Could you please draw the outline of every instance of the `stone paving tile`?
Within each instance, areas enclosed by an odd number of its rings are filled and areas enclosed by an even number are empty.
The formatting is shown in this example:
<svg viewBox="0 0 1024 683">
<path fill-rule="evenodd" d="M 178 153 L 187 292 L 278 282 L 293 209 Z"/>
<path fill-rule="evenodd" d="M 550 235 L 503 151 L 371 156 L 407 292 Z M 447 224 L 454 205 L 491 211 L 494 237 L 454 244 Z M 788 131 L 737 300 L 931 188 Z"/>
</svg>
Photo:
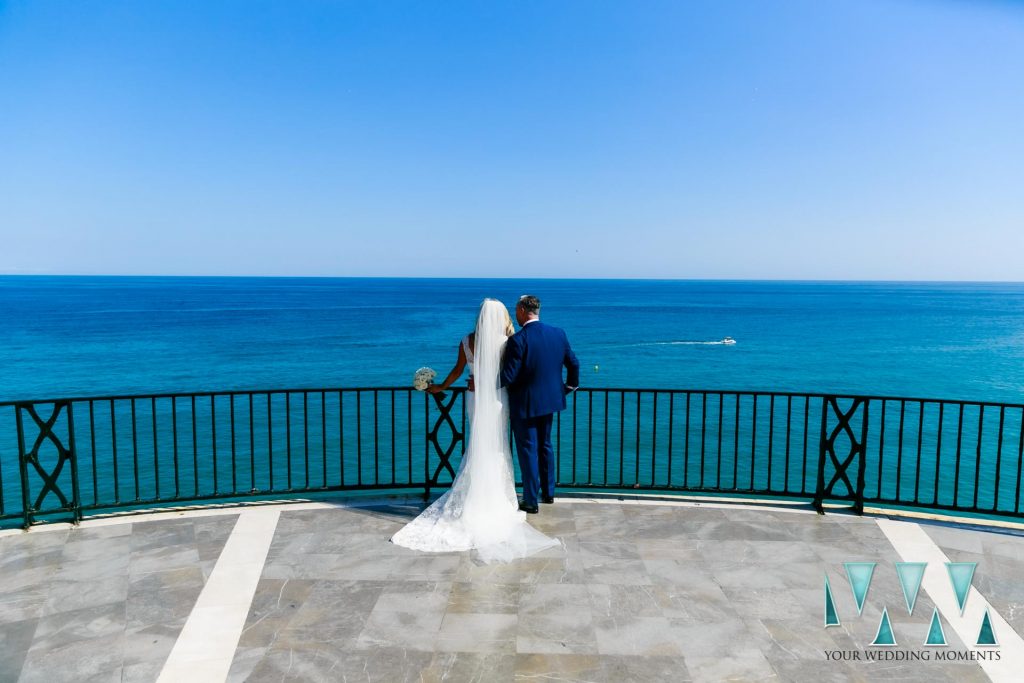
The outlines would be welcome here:
<svg viewBox="0 0 1024 683">
<path fill-rule="evenodd" d="M 188 568 L 197 568 L 200 561 L 198 550 L 194 543 L 188 546 L 173 546 L 154 548 L 147 548 L 142 550 L 134 549 L 129 562 L 129 574 L 133 577 L 152 572 L 161 572 L 169 569 Z"/>
<path fill-rule="evenodd" d="M 588 607 L 590 593 L 586 585 L 578 584 L 533 584 L 524 587 L 519 600 L 519 614 L 546 613 L 573 613 Z"/>
<path fill-rule="evenodd" d="M 518 654 L 515 663 L 515 681 L 523 683 L 530 681 L 560 681 L 578 683 L 621 683 L 625 681 L 678 681 L 683 682 L 693 680 L 682 657 L 642 656 L 614 656 L 563 654 Z"/>
<path fill-rule="evenodd" d="M 316 581 L 312 580 L 278 579 L 263 578 L 259 582 L 240 638 L 239 647 L 269 647 L 273 642 L 277 633 L 287 628 L 301 607 L 307 601 Z"/>
<path fill-rule="evenodd" d="M 383 578 L 381 574 L 382 568 L 379 559 L 368 556 L 321 553 L 295 554 L 289 557 L 278 556 L 272 560 L 267 560 L 262 577 L 276 579 L 316 579 L 339 580 L 371 580 Z"/>
<path fill-rule="evenodd" d="M 227 683 L 242 683 L 251 680 L 255 669 L 265 659 L 270 647 L 249 647 L 240 643 L 235 652 L 227 679 Z"/>
<path fill-rule="evenodd" d="M 149 661 L 135 664 L 125 664 L 121 670 L 121 683 L 151 683 L 158 679 L 163 665 L 163 661 Z"/>
<path fill-rule="evenodd" d="M 710 568 L 704 560 L 684 559 L 643 559 L 643 563 L 645 571 L 650 580 L 649 584 L 679 586 L 693 588 L 701 585 L 719 587 L 718 583 L 714 581 Z"/>
<path fill-rule="evenodd" d="M 759 648 L 767 642 L 767 636 L 749 628 L 745 617 L 712 621 L 699 621 L 691 619 L 668 619 L 666 628 L 679 649 L 679 653 L 688 659 L 692 657 L 717 658 L 729 657 L 737 648 L 745 647 L 750 649 Z"/>
<path fill-rule="evenodd" d="M 823 605 L 823 594 L 822 590 L 781 588 L 739 588 L 723 587 L 723 591 L 735 611 L 743 616 L 760 619 L 765 618 L 798 619 L 807 618 L 810 611 L 808 605 L 816 601 Z"/>
<path fill-rule="evenodd" d="M 283 631 L 278 632 L 276 638 L 278 642 L 300 643 L 304 640 L 316 643 L 326 643 L 335 642 L 339 647 L 353 643 L 363 630 L 385 586 L 385 582 L 375 582 L 348 580 L 320 580 L 312 587 L 306 600 L 298 609 Z"/>
<path fill-rule="evenodd" d="M 575 536 L 576 532 L 576 521 L 572 517 L 562 518 L 546 515 L 545 519 L 539 519 L 534 523 L 531 518 L 531 523 L 540 531 L 550 536 L 562 539 L 568 536 Z M 547 513 L 547 508 L 544 512 Z"/>
<path fill-rule="evenodd" d="M 891 680 L 922 681 L 941 683 L 959 683 L 959 681 L 986 681 L 990 680 L 984 673 L 980 666 L 973 664 L 967 666 L 951 665 L 944 662 L 940 663 L 934 662 L 927 663 L 917 662 L 854 662 L 846 664 L 854 673 L 854 679 L 869 681 Z M 982 673 L 982 678 L 977 678 L 977 673 Z"/>
<path fill-rule="evenodd" d="M 374 647 L 398 647 L 410 650 L 429 652 L 434 651 L 436 638 L 445 615 L 441 610 L 428 611 L 386 610 L 374 610 L 368 615 L 355 636 L 354 645 L 359 649 Z"/>
<path fill-rule="evenodd" d="M 434 649 L 443 652 L 514 653 L 516 649 L 516 636 L 519 616 L 514 614 L 486 614 L 446 613 L 437 632 Z"/>
<path fill-rule="evenodd" d="M 510 564 L 485 565 L 471 553 L 422 554 L 388 543 L 390 536 L 423 508 L 417 504 L 283 511 L 230 669 L 229 680 L 528 681 L 733 680 L 876 680 L 883 675 L 930 682 L 986 679 L 978 665 L 963 663 L 921 668 L 917 662 L 829 662 L 824 649 L 864 649 L 874 636 L 883 604 L 887 606 L 902 649 L 923 639 L 933 606 L 924 592 L 908 616 L 893 565 L 897 555 L 872 518 L 754 509 L 560 501 L 529 520 L 564 544 Z M 76 680 L 154 681 L 238 517 L 232 513 L 0 537 L 0 680 L 63 680 L 73 669 Z M 924 527 L 954 561 L 979 561 L 975 584 L 1014 626 L 1024 626 L 1024 537 L 928 524 Z M 859 616 L 841 563 L 848 561 L 878 561 L 867 605 Z M 821 624 L 824 577 L 827 573 L 843 624 L 826 630 Z M 964 647 L 950 628 L 946 630 L 952 648 Z"/>
<path fill-rule="evenodd" d="M 37 533 L 25 532 L 2 539 L 4 551 L 0 557 L 0 568 L 5 570 L 16 569 L 10 564 L 22 561 L 34 563 L 36 559 L 45 557 L 52 553 L 62 554 L 64 546 L 73 532 L 66 530 L 49 530 L 44 533 Z"/>
<path fill-rule="evenodd" d="M 664 617 L 643 617 L 619 615 L 611 617 L 602 617 L 594 619 L 594 625 L 599 653 L 610 655 L 634 655 L 655 656 L 662 655 L 671 656 L 683 654 L 679 635 L 671 626 L 670 621 Z"/>
<path fill-rule="evenodd" d="M 181 618 L 170 621 L 152 624 L 144 627 L 127 629 L 124 634 L 124 664 L 126 668 L 131 667 L 134 675 L 139 676 L 152 665 L 161 667 L 173 648 L 179 634 L 187 619 Z"/>
<path fill-rule="evenodd" d="M 123 642 L 120 633 L 103 637 L 80 640 L 71 640 L 54 647 L 32 647 L 27 654 L 18 679 L 19 683 L 52 683 L 56 681 L 120 681 L 123 657 Z"/>
<path fill-rule="evenodd" d="M 794 540 L 793 525 L 784 525 L 771 521 L 734 521 L 728 520 L 717 522 L 711 522 L 700 527 L 696 531 L 696 537 L 702 540 L 761 541 L 771 540 L 784 541 Z M 825 527 L 830 529 L 834 527 Z"/>
<path fill-rule="evenodd" d="M 91 582 L 117 575 L 121 575 L 127 572 L 131 561 L 131 554 L 128 544 L 108 544 L 100 542 L 96 551 L 85 557 L 70 557 L 67 551 L 61 558 L 60 563 L 50 577 L 50 582 Z M 88 542 L 77 542 L 75 546 L 84 547 L 89 546 Z"/>
<path fill-rule="evenodd" d="M 692 588 L 673 586 L 653 586 L 652 590 L 659 604 L 663 615 L 669 618 L 713 622 L 730 619 L 740 618 L 736 608 L 717 585 Z"/>
<path fill-rule="evenodd" d="M 208 561 L 217 559 L 237 520 L 237 514 L 228 514 L 202 518 L 195 518 L 194 523 L 196 548 L 201 561 Z"/>
<path fill-rule="evenodd" d="M 516 656 L 511 654 L 491 653 L 437 652 L 426 667 L 419 672 L 419 680 L 425 683 L 439 683 L 443 681 L 457 681 L 461 683 L 489 683 L 493 681 L 513 681 L 516 669 Z"/>
<path fill-rule="evenodd" d="M 694 539 L 669 540 L 665 539 L 636 539 L 634 543 L 638 557 L 644 560 L 664 560 L 697 561 L 703 558 L 707 551 L 701 544 L 705 543 Z"/>
<path fill-rule="evenodd" d="M 288 647 L 275 646 L 255 665 L 246 680 L 252 683 L 291 681 L 317 683 L 335 683 L 339 681 L 353 680 L 386 683 L 410 683 L 420 680 L 420 672 L 430 667 L 435 655 L 431 652 L 389 647 L 376 647 L 363 650 L 348 650 L 321 643 L 306 643 Z"/>
<path fill-rule="evenodd" d="M 523 567 L 523 562 L 503 563 L 494 563 L 490 564 L 484 563 L 469 553 L 462 555 L 459 566 L 452 577 L 453 582 L 492 583 L 519 583 L 522 575 Z M 536 558 L 526 558 L 531 560 Z"/>
<path fill-rule="evenodd" d="M 582 559 L 584 573 L 588 582 L 597 583 L 633 585 L 640 585 L 653 583 L 647 571 L 643 560 L 635 559 L 587 558 Z"/>
<path fill-rule="evenodd" d="M 592 614 L 585 608 L 574 613 L 568 612 L 520 614 L 518 618 L 515 650 L 520 653 L 577 654 L 599 653 L 598 642 Z"/>
<path fill-rule="evenodd" d="M 132 524 L 131 547 L 133 552 L 184 547 L 193 547 L 196 543 L 194 522 L 187 519 L 145 521 Z"/>
<path fill-rule="evenodd" d="M 451 613 L 518 613 L 522 587 L 517 583 L 510 584 L 471 582 L 457 582 L 452 585 L 452 589 L 448 598 L 447 611 Z"/>
<path fill-rule="evenodd" d="M 47 588 L 47 598 L 41 615 L 46 616 L 78 609 L 116 603 L 123 604 L 127 599 L 129 580 L 128 574 L 114 574 L 90 581 L 81 582 L 72 580 L 52 581 Z"/>
<path fill-rule="evenodd" d="M 61 564 L 74 566 L 88 560 L 107 558 L 127 559 L 132 548 L 132 538 L 130 534 L 124 534 L 113 536 L 105 534 L 94 538 L 90 535 L 82 536 L 82 529 L 70 534 L 61 554 Z M 122 525 L 130 529 L 130 525 Z"/>
<path fill-rule="evenodd" d="M 384 587 L 373 609 L 387 611 L 408 611 L 443 612 L 448 606 L 453 584 L 449 582 L 424 582 L 408 581 L 406 582 L 391 582 Z"/>
<path fill-rule="evenodd" d="M 205 582 L 203 575 L 198 566 L 166 570 L 129 577 L 126 605 L 123 609 L 127 617 L 127 627 L 136 629 L 151 625 L 185 620 L 199 596 Z"/>
<path fill-rule="evenodd" d="M 816 659 L 771 660 L 772 669 L 776 672 L 778 681 L 813 681 L 823 683 L 868 683 L 869 679 L 864 674 L 843 663 L 827 661 L 819 655 Z"/>
<path fill-rule="evenodd" d="M 444 582 L 391 582 L 374 589 L 375 597 L 371 603 L 358 605 L 354 602 L 338 604 L 336 609 L 358 610 L 366 616 L 359 621 L 360 628 L 352 635 L 354 647 L 361 649 L 380 647 L 397 647 L 426 652 L 433 651 L 435 638 L 444 616 L 452 584 Z"/>
<path fill-rule="evenodd" d="M 588 584 L 590 612 L 596 617 L 633 616 L 664 616 L 663 607 L 669 599 L 664 587 L 645 585 L 602 584 Z"/>
<path fill-rule="evenodd" d="M 37 624 L 37 619 L 0 623 L 0 681 L 8 682 L 16 680 L 22 668 L 24 661 L 32 642 Z"/>
<path fill-rule="evenodd" d="M 586 579 L 586 571 L 582 558 L 576 555 L 571 555 L 564 557 L 536 557 L 526 558 L 517 563 L 519 567 L 519 579 L 522 584 L 582 584 Z"/>
<path fill-rule="evenodd" d="M 631 541 L 580 541 L 578 550 L 579 556 L 589 563 L 615 559 L 630 560 L 639 560 L 640 558 L 635 542 Z"/>
<path fill-rule="evenodd" d="M 711 681 L 779 681 L 777 673 L 762 652 L 758 649 L 737 647 L 731 650 L 727 656 L 718 656 L 712 657 L 697 655 L 687 656 L 686 661 L 687 669 L 694 680 Z M 788 680 L 812 680 L 814 679 L 797 679 Z"/>
<path fill-rule="evenodd" d="M 37 583 L 0 593 L 0 623 L 14 622 L 38 618 L 42 613 L 47 597 L 48 586 L 45 584 L 46 576 L 42 575 L 36 579 Z"/>
<path fill-rule="evenodd" d="M 205 583 L 201 557 L 213 564 L 236 521 L 237 513 L 222 515 L 121 523 L 103 526 L 84 526 L 68 530 L 41 530 L 0 538 L 0 640 L 1 680 L 154 681 Z"/>
<path fill-rule="evenodd" d="M 66 611 L 40 618 L 36 627 L 31 648 L 45 651 L 58 649 L 70 642 L 119 635 L 125 631 L 126 623 L 125 606 L 122 601 L 98 606 Z"/>
<path fill-rule="evenodd" d="M 453 581 L 457 575 L 463 560 L 458 554 L 431 554 L 417 553 L 413 555 L 406 554 L 392 558 L 388 565 L 390 569 L 388 576 L 389 580 L 398 581 Z M 411 554 L 416 551 L 406 551 Z"/>
<path fill-rule="evenodd" d="M 764 618 L 745 621 L 747 628 L 761 644 L 760 649 L 773 664 L 779 662 L 799 662 L 804 660 L 825 663 L 823 653 L 827 650 L 840 649 L 840 645 L 832 636 L 836 632 L 836 628 L 809 628 L 805 619 Z"/>
</svg>

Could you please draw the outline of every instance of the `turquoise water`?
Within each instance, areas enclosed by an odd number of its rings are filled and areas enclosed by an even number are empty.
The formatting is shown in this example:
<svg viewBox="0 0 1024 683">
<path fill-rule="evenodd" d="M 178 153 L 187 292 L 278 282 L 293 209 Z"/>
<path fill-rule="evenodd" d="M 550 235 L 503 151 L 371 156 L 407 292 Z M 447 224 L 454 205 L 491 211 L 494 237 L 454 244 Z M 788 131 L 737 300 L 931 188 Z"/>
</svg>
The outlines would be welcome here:
<svg viewBox="0 0 1024 683">
<path fill-rule="evenodd" d="M 512 304 L 522 292 L 541 296 L 544 319 L 566 329 L 583 366 L 585 386 L 769 390 L 878 394 L 1018 402 L 1024 400 L 1024 284 L 707 282 L 693 281 L 324 279 L 317 278 L 71 277 L 1 276 L 0 281 L 0 400 L 109 393 L 301 387 L 408 386 L 415 369 L 426 364 L 444 373 L 454 363 L 457 341 L 472 327 L 478 302 L 487 295 Z M 710 343 L 728 336 L 737 339 L 733 346 Z"/>
<path fill-rule="evenodd" d="M 582 385 L 588 387 L 817 392 L 1024 402 L 1024 284 L 441 280 L 369 279 L 0 277 L 0 399 L 13 399 L 141 393 L 387 386 L 408 387 L 415 369 L 428 364 L 444 374 L 455 360 L 457 342 L 472 326 L 479 301 L 487 295 L 512 304 L 522 292 L 541 295 L 544 319 L 566 329 L 583 366 Z M 423 397 L 387 392 L 340 396 L 313 392 L 254 396 L 251 411 L 247 396 L 110 403 L 75 404 L 75 428 L 82 499 L 86 505 L 348 484 L 419 481 L 439 463 L 424 441 L 427 419 Z M 612 486 L 668 486 L 770 491 L 813 491 L 821 414 L 821 401 L 758 398 L 740 397 L 695 394 L 687 417 L 683 395 L 655 409 L 652 395 L 614 394 L 577 395 L 578 432 L 572 434 L 573 409 L 562 415 L 560 479 Z M 887 402 L 885 429 L 877 401 L 869 420 L 867 495 L 885 500 L 952 504 L 1015 510 L 1023 411 L 1014 407 L 1001 416 L 991 408 L 979 433 L 980 408 L 968 406 L 962 419 L 951 406 L 908 404 L 901 443 L 898 402 Z M 0 409 L 0 516 L 16 514 L 21 504 L 13 409 Z M 29 470 L 30 499 L 42 492 L 42 479 Z M 44 443 L 46 467 L 56 465 L 55 449 Z M 70 491 L 67 467 L 60 478 L 62 491 Z M 66 434 L 66 414 L 56 424 Z M 57 504 L 51 493 L 43 507 Z"/>
</svg>

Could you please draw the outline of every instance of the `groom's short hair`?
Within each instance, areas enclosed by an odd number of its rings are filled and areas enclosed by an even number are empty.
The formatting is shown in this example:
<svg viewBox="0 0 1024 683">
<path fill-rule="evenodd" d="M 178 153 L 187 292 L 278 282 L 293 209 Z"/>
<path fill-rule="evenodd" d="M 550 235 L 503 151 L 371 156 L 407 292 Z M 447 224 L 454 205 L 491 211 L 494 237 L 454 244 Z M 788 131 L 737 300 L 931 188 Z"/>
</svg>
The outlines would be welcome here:
<svg viewBox="0 0 1024 683">
<path fill-rule="evenodd" d="M 538 314 L 540 310 L 541 304 L 539 298 L 533 295 L 524 295 L 520 297 L 517 305 L 523 308 L 526 313 L 533 314 Z"/>
</svg>

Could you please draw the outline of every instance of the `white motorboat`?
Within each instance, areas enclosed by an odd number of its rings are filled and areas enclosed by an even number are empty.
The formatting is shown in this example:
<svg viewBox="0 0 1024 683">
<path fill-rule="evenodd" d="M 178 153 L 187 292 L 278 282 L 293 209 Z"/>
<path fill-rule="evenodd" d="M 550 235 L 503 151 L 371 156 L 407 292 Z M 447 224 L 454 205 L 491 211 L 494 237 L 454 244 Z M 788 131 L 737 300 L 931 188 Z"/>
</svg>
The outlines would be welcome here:
<svg viewBox="0 0 1024 683">
<path fill-rule="evenodd" d="M 728 337 L 723 338 L 721 342 L 720 343 L 727 345 L 732 345 L 736 344 L 736 342 L 733 338 L 726 336 Z"/>
</svg>

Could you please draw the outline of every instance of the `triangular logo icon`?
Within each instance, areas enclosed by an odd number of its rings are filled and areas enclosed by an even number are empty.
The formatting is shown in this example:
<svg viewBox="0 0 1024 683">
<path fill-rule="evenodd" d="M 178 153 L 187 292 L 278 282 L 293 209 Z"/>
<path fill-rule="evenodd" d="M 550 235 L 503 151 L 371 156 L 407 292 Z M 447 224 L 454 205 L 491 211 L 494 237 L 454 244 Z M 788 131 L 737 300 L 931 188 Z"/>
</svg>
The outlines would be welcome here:
<svg viewBox="0 0 1024 683">
<path fill-rule="evenodd" d="M 896 646 L 896 642 L 890 621 L 887 612 L 887 608 L 883 608 L 882 614 L 877 633 L 874 640 L 871 644 L 873 646 Z"/>
<path fill-rule="evenodd" d="M 927 646 L 946 646 L 947 642 L 945 638 L 944 631 L 937 608 L 933 608 L 933 612 L 926 640 L 924 644 Z"/>
<path fill-rule="evenodd" d="M 961 563 L 946 563 L 947 570 L 957 599 L 961 614 L 963 614 L 976 567 L 977 563 L 969 562 Z"/>
<path fill-rule="evenodd" d="M 862 613 L 863 609 L 871 582 L 876 563 L 872 562 L 846 562 L 844 565 L 858 610 L 858 614 Z"/>
<path fill-rule="evenodd" d="M 909 614 L 912 615 L 913 611 L 923 578 L 927 563 L 917 562 L 896 562 L 896 568 Z"/>
<path fill-rule="evenodd" d="M 976 645 L 980 647 L 989 647 L 998 646 L 990 616 L 988 609 L 986 608 L 977 640 Z"/>
<path fill-rule="evenodd" d="M 840 621 L 836 610 L 827 574 L 825 574 L 825 589 L 825 627 L 840 625 Z"/>
</svg>

